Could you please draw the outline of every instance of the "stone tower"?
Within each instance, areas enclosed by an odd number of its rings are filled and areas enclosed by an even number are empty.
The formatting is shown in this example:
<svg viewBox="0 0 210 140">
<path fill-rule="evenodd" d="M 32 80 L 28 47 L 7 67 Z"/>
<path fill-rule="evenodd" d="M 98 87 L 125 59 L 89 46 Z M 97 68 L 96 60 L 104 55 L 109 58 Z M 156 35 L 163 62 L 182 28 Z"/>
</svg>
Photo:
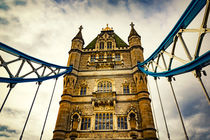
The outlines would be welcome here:
<svg viewBox="0 0 210 140">
<path fill-rule="evenodd" d="M 72 140 L 113 139 L 129 139 L 152 140 L 157 140 L 150 103 L 149 93 L 147 89 L 147 76 L 137 69 L 137 61 L 143 62 L 143 49 L 141 45 L 141 38 L 134 28 L 134 24 L 131 22 L 131 30 L 128 38 L 129 46 L 115 33 L 113 29 L 109 27 L 103 28 L 100 34 L 85 47 L 81 31 L 82 31 L 82 26 L 80 26 L 78 34 L 73 38 L 71 49 L 69 52 L 68 65 L 73 65 L 73 72 L 64 76 L 64 85 L 63 93 L 61 97 L 60 105 L 56 125 L 53 134 L 53 140 Z"/>
</svg>

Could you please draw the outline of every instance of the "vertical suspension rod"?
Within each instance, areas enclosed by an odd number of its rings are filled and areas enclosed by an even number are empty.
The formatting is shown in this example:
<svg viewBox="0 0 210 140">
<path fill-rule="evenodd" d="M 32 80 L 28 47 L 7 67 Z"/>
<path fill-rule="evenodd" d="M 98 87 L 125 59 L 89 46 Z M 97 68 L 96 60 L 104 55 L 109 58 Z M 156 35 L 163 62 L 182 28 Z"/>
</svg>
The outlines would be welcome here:
<svg viewBox="0 0 210 140">
<path fill-rule="evenodd" d="M 159 89 L 157 81 L 157 77 L 155 77 L 156 88 L 157 88 L 159 99 L 160 103 L 163 116 L 166 129 L 168 138 L 170 140 L 170 135 L 167 123 L 164 111 L 162 102 Z"/>
<path fill-rule="evenodd" d="M 19 139 L 19 140 L 23 140 L 22 139 L 27 123 L 29 118 L 34 104 L 37 94 L 39 90 L 39 88 L 41 84 L 41 82 L 38 82 L 38 86 L 35 94 L 30 108 L 29 112 L 24 125 L 23 129 L 21 133 L 21 135 Z"/>
<path fill-rule="evenodd" d="M 207 91 L 203 83 L 201 78 L 201 74 L 200 70 L 196 70 L 195 73 L 196 79 L 197 77 L 201 85 L 207 99 L 209 104 L 210 104 L 210 99 Z"/>
<path fill-rule="evenodd" d="M 176 98 L 175 92 L 172 85 L 171 78 L 170 76 L 168 79 L 168 81 L 170 84 L 170 85 L 173 95 L 176 105 L 177 111 L 178 109 L 179 116 L 181 121 L 185 136 L 186 140 L 189 140 L 186 129 L 184 123 L 180 109 Z"/>
<path fill-rule="evenodd" d="M 2 111 L 5 104 L 10 93 L 13 88 L 14 88 L 15 84 L 11 84 L 10 82 L 10 86 L 9 84 L 10 88 L 4 100 L 0 109 L 0 114 L 1 112 Z"/>
<path fill-rule="evenodd" d="M 198 77 L 198 79 L 203 89 L 203 91 L 204 91 L 209 104 L 210 104 L 210 99 L 206 89 L 202 81 L 201 77 Z"/>
<path fill-rule="evenodd" d="M 155 124 L 157 128 L 157 135 L 160 140 L 159 132 L 159 128 L 158 128 L 156 116 L 153 102 L 153 98 L 151 97 L 153 97 L 151 93 L 151 92 L 150 88 L 151 90 L 149 83 L 148 81 L 148 86 L 151 98 L 152 102 L 151 101 L 153 112 L 153 113 L 155 120 Z"/>
<path fill-rule="evenodd" d="M 164 111 L 162 102 L 159 89 L 157 82 L 157 77 L 154 78 L 156 85 L 156 86 L 158 93 L 160 103 L 163 116 L 164 120 L 164 123 L 166 128 L 168 139 L 170 140 L 170 135 L 167 123 Z M 153 63 L 152 65 L 151 63 L 152 69 L 155 73 L 157 69 L 154 69 Z M 163 54 L 159 54 L 161 55 L 160 56 L 162 55 L 163 61 L 164 59 Z M 164 64 L 166 70 L 166 66 L 165 61 L 164 62 L 165 66 Z"/>
<path fill-rule="evenodd" d="M 47 111 L 47 112 L 43 126 L 41 133 L 40 140 L 42 140 L 42 138 L 44 131 L 46 123 L 48 116 L 49 111 L 51 106 L 51 104 L 53 97 L 56 85 L 57 81 L 57 78 L 56 78 L 53 89 L 50 100 L 49 105 Z"/>
</svg>

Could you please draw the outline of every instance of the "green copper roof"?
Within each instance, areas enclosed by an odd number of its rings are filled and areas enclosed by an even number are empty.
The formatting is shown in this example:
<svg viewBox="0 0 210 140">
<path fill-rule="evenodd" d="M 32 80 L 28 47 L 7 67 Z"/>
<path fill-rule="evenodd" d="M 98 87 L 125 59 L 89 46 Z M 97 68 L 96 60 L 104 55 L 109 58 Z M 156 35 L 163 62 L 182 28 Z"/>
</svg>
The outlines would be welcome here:
<svg viewBox="0 0 210 140">
<path fill-rule="evenodd" d="M 118 35 L 113 32 L 109 32 L 108 34 L 110 34 L 110 33 L 114 35 L 114 38 L 116 43 L 116 47 L 119 47 L 117 48 L 122 47 L 128 47 L 128 46 Z M 98 38 L 97 36 L 96 38 L 89 43 L 85 48 L 90 49 L 94 49 L 95 47 L 96 42 Z M 106 32 L 101 32 L 102 33 L 98 35 L 101 36 Z"/>
<path fill-rule="evenodd" d="M 94 49 L 95 48 L 96 40 L 97 42 L 97 37 L 89 43 L 85 48 L 90 49 Z"/>
<path fill-rule="evenodd" d="M 128 47 L 128 46 L 118 35 L 114 33 L 114 37 L 116 42 L 116 47 L 119 47 L 117 48 L 122 47 Z"/>
</svg>

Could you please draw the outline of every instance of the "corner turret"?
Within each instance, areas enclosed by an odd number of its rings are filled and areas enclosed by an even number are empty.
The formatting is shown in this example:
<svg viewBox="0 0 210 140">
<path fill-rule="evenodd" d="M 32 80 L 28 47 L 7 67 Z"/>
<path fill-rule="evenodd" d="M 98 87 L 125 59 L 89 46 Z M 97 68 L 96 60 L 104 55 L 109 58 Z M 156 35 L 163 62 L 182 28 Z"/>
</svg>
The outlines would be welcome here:
<svg viewBox="0 0 210 140">
<path fill-rule="evenodd" d="M 82 32 L 81 32 L 83 28 L 81 25 L 79 28 L 79 32 L 77 34 L 72 40 L 72 44 L 71 49 L 77 49 L 82 50 L 84 44 L 84 40 L 82 36 Z"/>
<path fill-rule="evenodd" d="M 131 26 L 131 30 L 129 35 L 128 38 L 129 45 L 130 47 L 137 46 L 141 46 L 141 37 L 136 31 L 134 28 L 134 25 L 132 21 L 130 25 Z"/>
</svg>

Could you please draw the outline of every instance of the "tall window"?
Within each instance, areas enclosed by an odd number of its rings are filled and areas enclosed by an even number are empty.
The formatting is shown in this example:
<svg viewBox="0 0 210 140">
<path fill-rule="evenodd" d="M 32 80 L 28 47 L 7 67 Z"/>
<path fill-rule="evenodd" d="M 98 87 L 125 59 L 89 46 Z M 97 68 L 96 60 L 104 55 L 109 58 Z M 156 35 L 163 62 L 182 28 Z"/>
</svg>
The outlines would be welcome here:
<svg viewBox="0 0 210 140">
<path fill-rule="evenodd" d="M 123 85 L 123 93 L 125 94 L 129 94 L 130 93 L 129 86 L 130 85 Z"/>
<path fill-rule="evenodd" d="M 90 130 L 90 126 L 91 120 L 90 118 L 85 117 L 83 118 L 82 119 L 81 126 L 81 130 Z"/>
<path fill-rule="evenodd" d="M 103 53 L 102 55 L 101 53 L 99 56 L 99 59 L 103 59 L 104 57 Z"/>
<path fill-rule="evenodd" d="M 91 62 L 94 62 L 96 57 L 94 56 L 96 55 L 91 55 Z"/>
<path fill-rule="evenodd" d="M 103 82 L 99 82 L 98 85 L 98 92 L 111 92 L 112 90 L 112 83 L 108 81 L 101 81 Z"/>
<path fill-rule="evenodd" d="M 118 53 L 116 54 L 115 55 L 115 59 L 116 61 L 120 61 L 120 54 Z"/>
<path fill-rule="evenodd" d="M 104 49 L 104 42 L 100 42 L 100 49 Z"/>
<path fill-rule="evenodd" d="M 107 49 L 112 49 L 112 42 L 107 42 Z"/>
<path fill-rule="evenodd" d="M 86 95 L 86 92 L 87 88 L 85 87 L 81 87 L 80 91 L 80 95 Z"/>
<path fill-rule="evenodd" d="M 118 117 L 118 129 L 127 129 L 127 117 L 125 116 L 120 116 L 122 117 Z"/>
<path fill-rule="evenodd" d="M 112 58 L 112 54 L 107 54 L 107 58 L 110 59 Z"/>
<path fill-rule="evenodd" d="M 111 113 L 96 113 L 95 124 L 95 130 L 102 130 L 109 129 L 113 129 L 113 114 Z"/>
</svg>

